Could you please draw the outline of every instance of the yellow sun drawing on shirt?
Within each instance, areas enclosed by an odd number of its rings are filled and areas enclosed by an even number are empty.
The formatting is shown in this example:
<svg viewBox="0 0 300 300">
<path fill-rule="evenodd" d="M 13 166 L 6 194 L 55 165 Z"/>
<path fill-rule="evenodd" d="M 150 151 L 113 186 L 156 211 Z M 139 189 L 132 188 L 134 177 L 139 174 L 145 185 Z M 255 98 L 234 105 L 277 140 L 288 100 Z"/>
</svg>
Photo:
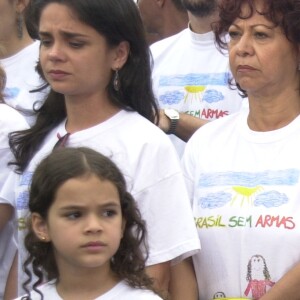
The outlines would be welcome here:
<svg viewBox="0 0 300 300">
<path fill-rule="evenodd" d="M 240 203 L 241 208 L 245 203 L 249 205 L 253 205 L 253 199 L 256 194 L 263 190 L 263 187 L 261 186 L 250 187 L 240 186 L 233 186 L 232 188 L 235 193 L 235 195 L 231 201 L 230 204 L 233 205 L 238 200 Z"/>
<path fill-rule="evenodd" d="M 185 86 L 184 88 L 186 92 L 185 99 L 184 97 L 184 102 L 191 101 L 191 102 L 196 101 L 200 101 L 201 103 L 203 96 L 203 92 L 205 91 L 206 87 L 204 86 Z"/>
</svg>

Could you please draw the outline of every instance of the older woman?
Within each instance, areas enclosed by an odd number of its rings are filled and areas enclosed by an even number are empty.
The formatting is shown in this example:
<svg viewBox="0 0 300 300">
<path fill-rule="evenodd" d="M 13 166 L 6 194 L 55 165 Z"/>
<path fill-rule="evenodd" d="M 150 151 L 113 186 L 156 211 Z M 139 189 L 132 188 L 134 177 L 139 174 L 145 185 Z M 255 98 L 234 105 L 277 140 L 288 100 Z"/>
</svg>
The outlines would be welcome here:
<svg viewBox="0 0 300 300">
<path fill-rule="evenodd" d="M 300 84 L 300 0 L 222 0 L 220 4 L 220 20 L 215 28 L 218 43 L 222 47 L 228 46 L 231 70 L 240 90 L 249 100 L 249 111 L 244 111 L 209 124 L 198 130 L 189 142 L 183 160 L 183 165 L 193 207 L 194 217 L 203 248 L 194 258 L 201 300 L 223 297 L 244 297 L 254 299 L 300 299 L 300 267 L 300 201 L 300 94 L 299 90 Z M 230 39 L 227 45 L 223 38 L 228 31 Z"/>
</svg>

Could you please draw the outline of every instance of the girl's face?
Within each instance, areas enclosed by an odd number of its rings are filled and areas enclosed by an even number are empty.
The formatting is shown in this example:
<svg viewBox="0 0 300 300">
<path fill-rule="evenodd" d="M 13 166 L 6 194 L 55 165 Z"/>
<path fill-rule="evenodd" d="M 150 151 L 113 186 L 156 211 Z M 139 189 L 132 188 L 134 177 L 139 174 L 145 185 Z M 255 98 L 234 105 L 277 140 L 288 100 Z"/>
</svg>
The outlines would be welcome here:
<svg viewBox="0 0 300 300">
<path fill-rule="evenodd" d="M 43 221 L 37 214 L 33 214 L 32 221 L 33 230 L 39 237 L 43 236 L 52 243 L 59 272 L 61 275 L 67 272 L 99 268 L 109 270 L 111 257 L 115 254 L 119 247 L 125 225 L 122 215 L 118 190 L 112 182 L 105 180 L 101 180 L 95 175 L 87 175 L 82 177 L 69 179 L 61 185 L 57 191 L 55 199 L 48 212 L 48 216 L 47 221 Z"/>
<path fill-rule="evenodd" d="M 109 47 L 104 36 L 100 35 L 95 29 L 80 21 L 72 11 L 66 5 L 55 3 L 49 3 L 43 10 L 41 14 L 39 28 L 39 33 L 41 41 L 40 56 L 41 66 L 46 79 L 54 90 L 65 95 L 76 96 L 80 96 L 83 102 L 89 95 L 101 94 L 105 91 L 112 75 L 112 71 L 122 66 L 124 62 L 120 62 L 120 55 L 119 46 L 113 48 Z"/>
<path fill-rule="evenodd" d="M 250 19 L 236 19 L 229 29 L 230 40 L 229 45 L 229 55 L 231 70 L 236 80 L 240 85 L 242 89 L 246 90 L 248 95 L 261 95 L 270 93 L 274 94 L 278 94 L 284 89 L 289 88 L 293 85 L 298 87 L 299 83 L 299 73 L 297 70 L 298 62 L 300 58 L 299 51 L 286 37 L 280 27 L 276 27 L 262 15 L 255 13 Z M 258 12 L 263 10 L 261 1 L 256 1 Z M 245 4 L 242 9 L 245 15 L 249 11 L 249 7 Z"/>
</svg>

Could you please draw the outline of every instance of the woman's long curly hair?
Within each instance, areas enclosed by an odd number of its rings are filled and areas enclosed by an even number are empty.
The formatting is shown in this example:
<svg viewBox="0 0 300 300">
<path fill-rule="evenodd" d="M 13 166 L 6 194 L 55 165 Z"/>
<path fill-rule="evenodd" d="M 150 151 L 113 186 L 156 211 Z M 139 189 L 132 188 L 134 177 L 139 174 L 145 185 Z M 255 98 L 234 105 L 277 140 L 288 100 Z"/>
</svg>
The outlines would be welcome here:
<svg viewBox="0 0 300 300">
<path fill-rule="evenodd" d="M 158 107 L 152 90 L 151 69 L 151 54 L 145 36 L 143 24 L 137 7 L 133 0 L 31 0 L 28 8 L 27 17 L 32 19 L 31 23 L 35 25 L 35 31 L 38 31 L 41 13 L 46 6 L 52 3 L 58 3 L 67 6 L 81 22 L 93 28 L 106 39 L 109 46 L 115 47 L 123 41 L 127 41 L 130 47 L 130 51 L 127 62 L 119 71 L 119 77 L 121 85 L 118 92 L 113 87 L 113 73 L 107 88 L 108 94 L 111 102 L 120 108 L 137 112 L 152 122 L 158 123 L 159 116 L 158 111 Z M 18 174 L 23 172 L 49 132 L 67 117 L 64 99 L 65 96 L 50 89 L 43 105 L 36 109 L 36 122 L 34 126 L 27 130 L 15 132 L 10 135 L 10 146 L 15 157 L 15 162 L 10 163 L 16 165 Z M 46 80 L 39 62 L 36 68 L 42 78 Z M 47 83 L 35 91 L 41 91 L 45 88 L 49 88 Z"/>
<path fill-rule="evenodd" d="M 237 18 L 244 19 L 250 19 L 256 12 L 262 15 L 276 26 L 279 26 L 283 31 L 288 40 L 298 48 L 300 44 L 300 0 L 227 0 L 221 0 L 219 3 L 219 21 L 213 24 L 213 29 L 218 47 L 222 50 L 228 50 L 228 45 L 226 40 L 224 37 L 228 32 L 229 28 Z M 250 9 L 247 15 L 242 14 L 242 6 L 247 5 Z M 263 10 L 258 12 L 256 5 L 258 2 L 263 4 Z M 237 84 L 237 86 L 243 96 L 247 97 L 247 93 Z"/>
<path fill-rule="evenodd" d="M 154 290 L 152 279 L 145 274 L 145 262 L 148 256 L 148 249 L 146 241 L 146 226 L 142 218 L 133 198 L 126 188 L 126 182 L 121 172 L 118 168 L 110 159 L 95 151 L 88 148 L 80 147 L 82 148 L 62 148 L 55 150 L 40 163 L 34 173 L 30 190 L 29 207 L 30 213 L 37 213 L 45 220 L 47 220 L 49 210 L 54 201 L 58 189 L 63 183 L 72 178 L 76 178 L 93 174 L 102 180 L 107 180 L 113 183 L 118 191 L 120 200 L 122 215 L 126 223 L 122 239 L 118 250 L 111 261 L 111 268 L 118 277 L 125 280 L 131 287 L 144 288 Z M 53 247 L 56 247 L 50 242 L 44 242 L 39 239 L 34 232 L 29 220 L 28 232 L 25 238 L 25 247 L 30 254 L 24 263 L 24 268 L 25 272 L 28 276 L 28 280 L 23 283 L 23 287 L 28 294 L 22 299 L 30 299 L 30 288 L 39 293 L 43 300 L 43 296 L 37 287 L 45 280 L 59 279 L 59 274 L 57 265 L 54 256 Z M 32 272 L 37 276 L 37 280 L 33 282 Z"/>
</svg>

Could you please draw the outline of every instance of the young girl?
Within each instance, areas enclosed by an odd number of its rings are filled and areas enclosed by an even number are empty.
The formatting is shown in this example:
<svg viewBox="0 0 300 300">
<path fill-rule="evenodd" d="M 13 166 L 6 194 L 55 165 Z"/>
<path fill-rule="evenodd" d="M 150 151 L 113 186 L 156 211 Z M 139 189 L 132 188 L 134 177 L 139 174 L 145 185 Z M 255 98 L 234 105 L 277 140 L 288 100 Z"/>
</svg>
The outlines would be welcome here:
<svg viewBox="0 0 300 300">
<path fill-rule="evenodd" d="M 25 239 L 25 246 L 29 254 L 24 266 L 25 271 L 30 278 L 22 285 L 28 294 L 18 299 L 43 299 L 47 300 L 64 299 L 89 299 L 106 300 L 111 299 L 136 300 L 154 300 L 163 299 L 151 291 L 153 281 L 144 273 L 145 259 L 140 248 L 147 249 L 145 242 L 146 228 L 132 196 L 127 192 L 125 180 L 119 169 L 110 159 L 95 151 L 88 148 L 62 148 L 54 151 L 39 164 L 33 176 L 30 192 L 29 208 L 31 213 L 29 231 Z M 32 273 L 29 267 L 31 263 L 38 280 L 32 284 Z M 44 272 L 49 283 L 40 285 L 44 280 Z M 29 293 L 29 283 L 33 286 L 33 291 Z"/>
</svg>

